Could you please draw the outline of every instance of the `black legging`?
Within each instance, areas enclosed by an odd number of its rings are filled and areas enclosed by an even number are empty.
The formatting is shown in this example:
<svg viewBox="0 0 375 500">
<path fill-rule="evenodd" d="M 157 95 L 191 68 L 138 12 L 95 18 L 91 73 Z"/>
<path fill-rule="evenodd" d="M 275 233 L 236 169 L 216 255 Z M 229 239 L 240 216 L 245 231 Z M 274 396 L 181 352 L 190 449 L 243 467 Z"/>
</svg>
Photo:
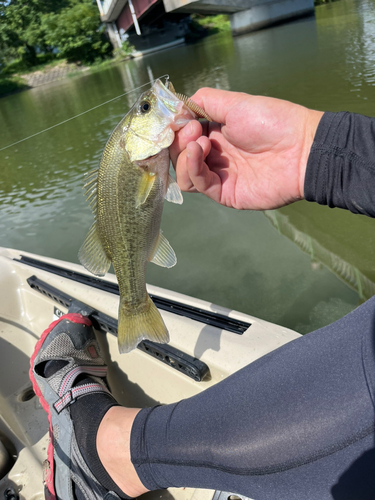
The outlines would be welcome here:
<svg viewBox="0 0 375 500">
<path fill-rule="evenodd" d="M 131 457 L 142 483 L 150 490 L 171 487 L 192 487 L 222 490 L 242 494 L 256 500 L 375 500 L 375 486 L 374 406 L 375 392 L 375 297 L 347 316 L 331 325 L 297 339 L 261 358 L 212 387 L 195 396 L 174 404 L 144 409 L 137 415 L 131 434 Z"/>
</svg>

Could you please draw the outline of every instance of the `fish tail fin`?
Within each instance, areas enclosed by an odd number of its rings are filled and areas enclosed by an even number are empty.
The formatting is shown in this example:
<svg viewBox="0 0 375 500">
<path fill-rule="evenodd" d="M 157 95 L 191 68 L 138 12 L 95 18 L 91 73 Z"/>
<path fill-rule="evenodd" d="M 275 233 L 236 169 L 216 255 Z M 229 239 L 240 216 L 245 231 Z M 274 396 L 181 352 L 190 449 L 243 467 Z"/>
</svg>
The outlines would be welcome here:
<svg viewBox="0 0 375 500">
<path fill-rule="evenodd" d="M 142 311 L 138 312 L 129 311 L 124 300 L 120 299 L 118 331 L 118 344 L 120 353 L 127 353 L 134 349 L 142 340 L 147 339 L 159 343 L 165 343 L 169 342 L 169 333 L 159 312 L 149 296 L 147 295 L 146 305 Z"/>
</svg>

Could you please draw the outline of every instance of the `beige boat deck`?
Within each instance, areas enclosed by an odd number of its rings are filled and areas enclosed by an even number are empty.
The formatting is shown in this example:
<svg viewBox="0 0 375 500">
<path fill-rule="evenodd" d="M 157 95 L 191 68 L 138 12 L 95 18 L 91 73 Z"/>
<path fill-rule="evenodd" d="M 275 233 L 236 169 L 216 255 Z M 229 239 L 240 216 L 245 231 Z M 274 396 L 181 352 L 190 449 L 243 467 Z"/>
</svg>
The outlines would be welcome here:
<svg viewBox="0 0 375 500">
<path fill-rule="evenodd" d="M 28 374 L 30 358 L 37 340 L 53 319 L 56 302 L 30 288 L 26 280 L 33 275 L 111 317 L 117 318 L 118 296 L 31 267 L 13 260 L 20 257 L 19 251 L 0 249 L 0 492 L 12 488 L 23 500 L 42 500 L 44 496 L 42 472 L 42 464 L 46 457 L 48 442 L 48 424 L 47 417 L 32 389 Z M 115 396 L 121 404 L 134 407 L 150 406 L 161 403 L 165 404 L 189 397 L 216 383 L 260 356 L 299 336 L 295 332 L 234 311 L 230 311 L 212 304 L 154 287 L 148 287 L 151 293 L 252 323 L 251 327 L 241 336 L 177 315 L 162 311 L 163 318 L 171 334 L 171 345 L 205 362 L 210 368 L 210 375 L 201 382 L 197 382 L 137 349 L 127 355 L 119 355 L 117 347 L 117 338 L 110 334 L 98 333 L 98 339 L 109 367 L 108 379 Z M 214 492 L 209 490 L 187 489 L 172 489 L 148 494 L 149 499 L 211 500 Z M 88 274 L 81 266 L 48 259 L 42 259 L 47 262 Z M 106 275 L 105 280 L 115 282 L 114 275 Z M 41 257 L 22 252 L 22 254 L 41 259 Z M 68 312 L 60 306 L 61 312 Z"/>
</svg>

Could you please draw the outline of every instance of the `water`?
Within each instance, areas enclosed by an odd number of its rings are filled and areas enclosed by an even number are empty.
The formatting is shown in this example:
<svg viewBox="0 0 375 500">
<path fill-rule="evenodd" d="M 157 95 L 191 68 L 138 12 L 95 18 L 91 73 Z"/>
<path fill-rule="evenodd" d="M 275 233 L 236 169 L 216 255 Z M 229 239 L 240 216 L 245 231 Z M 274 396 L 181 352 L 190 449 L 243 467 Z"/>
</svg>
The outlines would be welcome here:
<svg viewBox="0 0 375 500">
<path fill-rule="evenodd" d="M 345 212 L 303 202 L 268 213 L 240 212 L 222 207 L 199 195 L 185 194 L 182 207 L 166 203 L 161 227 L 178 255 L 178 265 L 170 270 L 148 265 L 148 282 L 246 312 L 304 333 L 332 322 L 350 311 L 375 292 L 375 221 Z M 375 0 L 341 0 L 334 3 L 317 7 L 315 16 L 235 38 L 228 33 L 210 37 L 194 45 L 178 47 L 137 60 L 126 62 L 97 73 L 69 79 L 0 99 L 0 148 L 55 124 L 147 82 L 149 66 L 156 77 L 168 73 L 177 91 L 190 95 L 202 85 L 287 99 L 316 109 L 336 111 L 345 110 L 375 116 Z M 0 152 L 0 245 L 11 247 L 74 262 L 85 234 L 92 222 L 92 215 L 82 195 L 82 177 L 85 172 L 97 167 L 103 147 L 111 131 L 136 98 L 135 92 L 32 139 Z"/>
</svg>

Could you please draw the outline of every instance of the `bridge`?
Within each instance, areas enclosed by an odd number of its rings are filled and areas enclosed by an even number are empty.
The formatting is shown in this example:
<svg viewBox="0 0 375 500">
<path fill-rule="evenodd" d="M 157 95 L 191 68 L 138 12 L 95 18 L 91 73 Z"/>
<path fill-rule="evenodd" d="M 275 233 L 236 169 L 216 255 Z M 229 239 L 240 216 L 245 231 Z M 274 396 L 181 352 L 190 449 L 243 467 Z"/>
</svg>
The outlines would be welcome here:
<svg viewBox="0 0 375 500">
<path fill-rule="evenodd" d="M 139 35 L 152 35 L 155 25 L 159 25 L 159 37 L 169 31 L 169 38 L 176 40 L 184 36 L 184 29 L 186 32 L 186 16 L 195 13 L 211 15 L 222 13 L 229 15 L 232 34 L 238 35 L 263 28 L 270 25 L 311 14 L 314 10 L 314 0 L 103 0 L 97 0 L 102 20 L 108 25 L 111 38 L 120 44 L 125 33 L 135 32 Z M 162 21 L 168 23 L 164 28 L 160 28 Z M 163 40 L 169 40 L 166 35 Z"/>
</svg>

